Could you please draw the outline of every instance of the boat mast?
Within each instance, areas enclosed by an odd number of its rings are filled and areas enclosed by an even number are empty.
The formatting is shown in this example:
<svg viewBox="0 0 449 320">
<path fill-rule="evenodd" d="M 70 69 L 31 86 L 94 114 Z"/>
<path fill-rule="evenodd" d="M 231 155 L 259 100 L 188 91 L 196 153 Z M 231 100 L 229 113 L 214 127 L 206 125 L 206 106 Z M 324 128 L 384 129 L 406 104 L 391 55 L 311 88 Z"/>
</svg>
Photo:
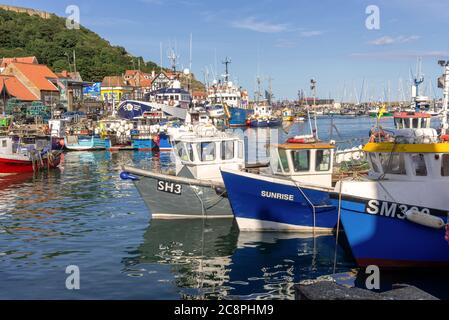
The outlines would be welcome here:
<svg viewBox="0 0 449 320">
<path fill-rule="evenodd" d="M 444 67 L 443 82 L 443 104 L 442 108 L 441 127 L 441 135 L 445 135 L 449 126 L 448 127 L 447 119 L 447 115 L 449 99 L 449 61 L 442 60 L 438 61 L 438 62 L 440 66 Z"/>
<path fill-rule="evenodd" d="M 225 66 L 225 71 L 224 80 L 226 84 L 229 82 L 229 64 L 233 63 L 232 62 L 230 58 L 226 57 L 224 61 L 222 62 Z"/>
</svg>

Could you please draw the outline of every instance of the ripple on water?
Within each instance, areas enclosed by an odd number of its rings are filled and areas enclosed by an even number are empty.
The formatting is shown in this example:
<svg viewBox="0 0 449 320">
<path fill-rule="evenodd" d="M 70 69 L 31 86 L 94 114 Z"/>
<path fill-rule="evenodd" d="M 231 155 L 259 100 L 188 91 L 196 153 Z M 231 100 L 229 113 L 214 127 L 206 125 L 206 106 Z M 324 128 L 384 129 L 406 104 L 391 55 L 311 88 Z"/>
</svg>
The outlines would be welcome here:
<svg viewBox="0 0 449 320">
<path fill-rule="evenodd" d="M 0 260 L 2 264 L 2 285 L 9 290 L 0 290 L 0 298 L 72 299 L 74 294 L 64 289 L 66 266 L 77 265 L 81 270 L 83 291 L 74 298 L 115 299 L 125 298 L 168 299 L 190 298 L 231 299 L 264 299 L 293 297 L 292 284 L 302 279 L 327 273 L 332 266 L 333 251 L 317 263 L 313 255 L 313 241 L 306 239 L 276 239 L 266 242 L 241 236 L 233 221 L 210 221 L 206 223 L 194 221 L 149 221 L 150 213 L 131 182 L 120 180 L 116 168 L 124 164 L 133 164 L 147 168 L 172 168 L 167 154 L 156 155 L 138 152 L 76 152 L 65 154 L 61 169 L 29 177 L 5 187 L 0 183 Z M 317 245 L 323 253 L 333 250 L 334 239 L 324 237 L 317 240 Z M 338 271 L 344 271 L 354 266 L 340 249 Z M 295 126 L 290 133 L 300 133 L 304 128 Z M 44 288 L 38 292 L 30 291 L 30 287 Z"/>
</svg>

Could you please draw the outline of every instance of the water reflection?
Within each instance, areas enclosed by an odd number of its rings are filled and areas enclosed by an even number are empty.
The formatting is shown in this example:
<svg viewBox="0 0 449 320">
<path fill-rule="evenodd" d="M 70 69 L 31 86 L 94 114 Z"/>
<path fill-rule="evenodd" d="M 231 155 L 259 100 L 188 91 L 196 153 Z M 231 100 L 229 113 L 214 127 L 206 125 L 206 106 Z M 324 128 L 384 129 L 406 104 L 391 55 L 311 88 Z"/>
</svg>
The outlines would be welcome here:
<svg viewBox="0 0 449 320">
<path fill-rule="evenodd" d="M 335 238 L 331 236 L 314 238 L 309 235 L 239 232 L 233 219 L 215 219 L 213 220 L 176 220 L 172 221 L 160 220 L 153 220 L 144 237 L 144 241 L 137 251 L 136 256 L 124 259 L 125 271 L 132 273 L 136 270 L 151 270 L 153 266 L 162 264 L 169 265 L 181 298 L 192 299 L 292 299 L 294 295 L 293 285 L 300 280 L 314 278 L 318 276 L 331 273 L 333 268 L 335 248 Z M 338 272 L 348 271 L 354 265 L 341 248 L 338 251 Z"/>
</svg>

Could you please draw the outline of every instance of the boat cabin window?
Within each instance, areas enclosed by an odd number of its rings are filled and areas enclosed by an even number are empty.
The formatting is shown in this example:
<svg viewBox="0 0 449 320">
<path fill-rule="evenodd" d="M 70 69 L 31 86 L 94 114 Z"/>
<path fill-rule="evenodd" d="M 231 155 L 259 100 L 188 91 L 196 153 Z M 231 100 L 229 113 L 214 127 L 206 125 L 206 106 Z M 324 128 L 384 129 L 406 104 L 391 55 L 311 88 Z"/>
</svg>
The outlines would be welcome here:
<svg viewBox="0 0 449 320">
<path fill-rule="evenodd" d="M 316 150 L 316 164 L 315 171 L 328 171 L 330 170 L 331 156 L 331 151 L 326 149 L 322 149 L 324 150 Z"/>
<path fill-rule="evenodd" d="M 288 160 L 287 154 L 286 150 L 282 149 L 278 149 L 279 159 L 280 160 L 278 164 L 278 171 L 290 172 Z"/>
<path fill-rule="evenodd" d="M 238 157 L 239 159 L 243 159 L 244 155 L 244 145 L 242 141 L 239 141 L 238 144 Z"/>
<path fill-rule="evenodd" d="M 296 150 L 291 152 L 294 169 L 295 172 L 300 172 L 309 171 L 310 167 L 310 160 L 309 162 L 310 156 L 310 150 Z"/>
<path fill-rule="evenodd" d="M 221 144 L 221 156 L 222 160 L 232 160 L 234 157 L 234 141 L 223 141 Z"/>
<path fill-rule="evenodd" d="M 379 156 L 382 166 L 384 174 L 385 173 L 391 174 L 406 175 L 406 171 L 405 164 L 404 154 L 400 153 L 380 153 Z"/>
<path fill-rule="evenodd" d="M 2 148 L 6 148 L 7 146 L 7 140 L 2 140 Z"/>
<path fill-rule="evenodd" d="M 427 176 L 427 170 L 425 160 L 425 158 L 423 154 L 412 154 L 411 157 L 413 169 L 416 176 Z"/>
<path fill-rule="evenodd" d="M 214 161 L 216 158 L 216 149 L 215 142 L 203 142 L 197 145 L 200 147 L 199 153 L 201 158 L 202 163 L 203 162 L 207 162 Z"/>
<path fill-rule="evenodd" d="M 396 126 L 397 129 L 403 129 L 405 127 L 404 123 L 404 119 L 400 118 L 398 119 L 394 119 Z"/>
<path fill-rule="evenodd" d="M 194 151 L 193 153 L 194 148 L 193 148 L 192 144 L 188 143 L 189 144 L 185 144 L 181 142 L 178 142 L 176 145 L 176 149 L 178 150 L 178 154 L 181 160 L 184 161 L 194 161 Z"/>
<path fill-rule="evenodd" d="M 446 177 L 449 176 L 449 154 L 443 154 L 442 157 L 441 175 Z"/>
<path fill-rule="evenodd" d="M 374 153 L 369 153 L 369 156 L 372 168 L 375 173 L 381 173 L 381 171 L 377 161 L 376 156 Z"/>
</svg>

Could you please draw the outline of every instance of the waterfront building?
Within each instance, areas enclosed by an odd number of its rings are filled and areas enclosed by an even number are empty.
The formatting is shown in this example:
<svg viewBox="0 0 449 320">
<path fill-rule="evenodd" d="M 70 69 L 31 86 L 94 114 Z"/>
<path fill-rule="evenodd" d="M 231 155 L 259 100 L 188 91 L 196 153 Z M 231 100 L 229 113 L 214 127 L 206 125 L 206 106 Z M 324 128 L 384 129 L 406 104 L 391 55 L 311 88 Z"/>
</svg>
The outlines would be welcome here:
<svg viewBox="0 0 449 320">
<path fill-rule="evenodd" d="M 102 100 L 108 105 L 116 106 L 122 100 L 131 99 L 133 92 L 134 88 L 122 76 L 106 76 L 103 80 L 101 86 L 101 96 Z"/>
<path fill-rule="evenodd" d="M 19 60 L 14 60 L 7 63 L 1 75 L 8 76 L 14 76 L 19 81 L 35 96 L 37 101 L 41 101 L 45 106 L 56 106 L 60 100 L 60 92 L 57 84 L 58 80 L 58 76 L 45 65 L 34 63 L 17 62 Z M 37 60 L 33 61 L 37 63 Z"/>
<path fill-rule="evenodd" d="M 58 86 L 60 89 L 60 102 L 64 104 L 68 111 L 72 111 L 79 110 L 82 106 L 84 99 L 83 88 L 91 85 L 91 83 L 83 81 L 83 80 L 79 72 L 69 72 L 65 70 L 61 72 L 56 74 L 58 77 Z"/>
</svg>

